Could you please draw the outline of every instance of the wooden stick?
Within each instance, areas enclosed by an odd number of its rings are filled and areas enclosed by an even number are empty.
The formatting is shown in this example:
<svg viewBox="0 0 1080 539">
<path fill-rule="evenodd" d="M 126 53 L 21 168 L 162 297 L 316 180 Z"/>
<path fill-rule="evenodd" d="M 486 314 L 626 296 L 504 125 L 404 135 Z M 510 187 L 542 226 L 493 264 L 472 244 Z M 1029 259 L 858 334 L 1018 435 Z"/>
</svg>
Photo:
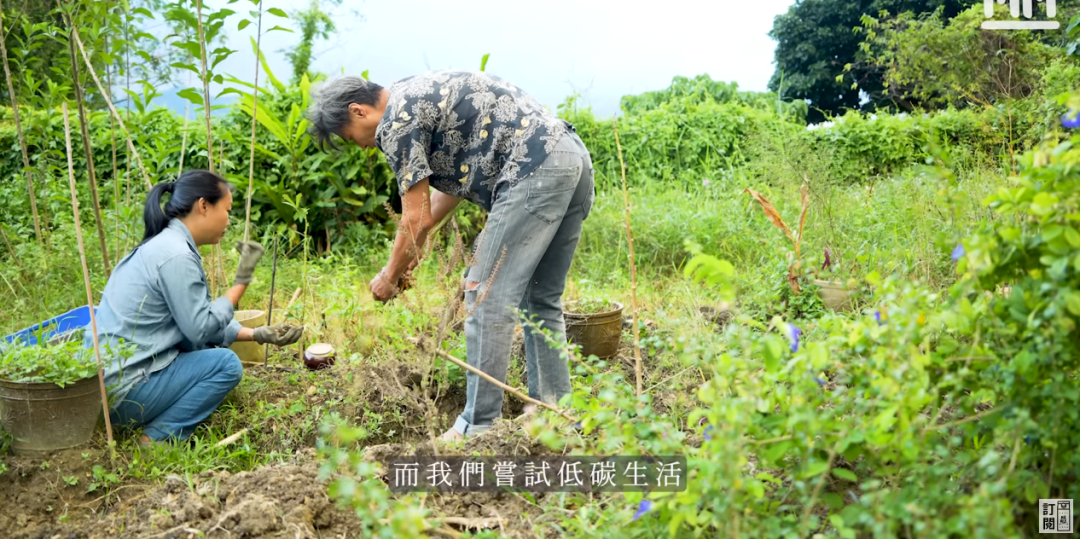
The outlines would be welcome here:
<svg viewBox="0 0 1080 539">
<path fill-rule="evenodd" d="M 12 246 L 4 229 L 3 224 L 0 224 L 0 239 L 2 239 L 7 248 L 12 259 L 15 263 L 20 269 L 21 272 L 24 269 Z"/>
<path fill-rule="evenodd" d="M 620 163 L 625 207 L 625 225 L 628 241 L 628 255 L 631 273 L 631 302 L 634 344 L 636 383 L 636 393 L 639 398 L 643 392 L 643 384 L 642 361 L 640 350 L 640 329 L 638 323 L 638 309 L 636 291 L 637 287 L 636 268 L 633 245 L 633 238 L 630 218 L 631 212 L 626 175 L 626 167 L 623 157 L 617 129 L 617 120 L 612 124 Z"/>
<path fill-rule="evenodd" d="M 64 119 L 68 172 L 74 219 L 87 297 L 87 304 L 89 308 L 95 353 L 98 364 L 98 376 L 108 443 L 113 447 L 113 435 L 110 416 L 110 412 L 104 378 L 103 361 L 101 355 L 92 290 L 83 240 L 79 215 L 79 210 L 73 165 L 71 137 L 67 103 L 63 101 L 62 108 Z"/>
<path fill-rule="evenodd" d="M 276 281 L 276 270 L 278 254 L 278 249 L 279 237 L 275 234 L 274 243 L 274 248 L 272 266 L 272 272 L 270 288 L 270 297 L 268 309 L 267 323 L 268 327 L 272 325 L 273 304 Z M 268 365 L 269 344 L 264 344 L 264 366 Z"/>
<path fill-rule="evenodd" d="M 207 131 L 208 167 L 209 171 L 215 172 L 213 151 L 214 147 L 211 126 L 211 109 L 206 53 L 206 45 L 201 16 L 202 6 L 202 0 L 196 0 L 197 14 L 198 37 L 199 41 L 201 61 L 201 76 L 203 85 L 204 97 L 204 106 Z"/>
<path fill-rule="evenodd" d="M 136 150 L 129 131 L 117 112 L 109 94 L 102 84 L 78 35 L 77 29 L 72 29 L 71 33 L 71 37 L 75 42 L 79 49 L 84 62 L 98 89 L 102 94 L 110 111 L 116 119 L 118 123 L 125 135 L 128 148 L 131 153 L 135 158 L 138 166 L 143 176 L 148 189 L 153 187 L 152 183 L 139 154 Z"/>
<path fill-rule="evenodd" d="M 261 50 L 260 45 L 261 41 L 262 5 L 262 0 L 259 0 L 259 13 L 257 27 L 256 53 L 254 87 L 250 150 L 249 161 L 249 182 L 246 203 L 246 214 L 244 240 L 248 241 L 250 237 L 251 205 L 253 193 L 253 184 L 255 149 L 256 121 L 258 110 L 258 87 Z"/>
<path fill-rule="evenodd" d="M 302 288 L 297 288 L 292 297 L 290 301 L 287 305 L 286 310 L 290 309 L 297 300 L 302 290 Z"/>
<path fill-rule="evenodd" d="M 248 428 L 244 428 L 239 431 L 219 441 L 215 446 L 220 447 L 226 446 L 238 440 L 245 434 L 248 432 Z"/>
<path fill-rule="evenodd" d="M 119 175 L 118 174 L 116 138 L 115 125 L 115 120 L 110 114 L 110 127 L 112 158 L 112 179 L 114 186 L 114 202 L 113 206 L 114 214 L 114 231 L 116 243 L 115 259 L 118 264 L 122 257 L 121 252 L 120 222 L 119 213 L 119 201 L 121 196 Z M 106 72 L 106 83 L 111 89 L 111 80 L 112 62 L 110 62 Z M 106 49 L 108 49 L 108 41 L 106 37 Z"/>
<path fill-rule="evenodd" d="M 186 101 L 185 106 L 184 124 L 183 122 L 182 144 L 177 175 L 179 176 L 183 171 L 183 170 L 188 138 L 188 122 L 191 103 Z M 190 84 L 190 71 L 188 79 Z"/>
<path fill-rule="evenodd" d="M 39 245 L 43 245 L 43 241 L 32 177 L 29 171 L 30 167 L 27 143 L 22 129 L 17 99 L 8 60 L 5 42 L 6 36 L 3 30 L 3 14 L 2 1 L 0 1 L 0 54 L 3 58 L 3 66 L 6 79 L 18 138 L 23 162 L 24 172 L 26 178 L 34 223 L 36 239 Z"/>
<path fill-rule="evenodd" d="M 572 423 L 577 423 L 578 420 L 565 411 L 541 401 L 532 398 L 522 393 L 516 389 L 508 385 L 497 380 L 491 376 L 476 368 L 458 359 L 446 352 L 440 349 L 433 349 L 429 350 L 425 340 L 413 338 L 406 338 L 422 350 L 434 353 L 445 360 L 452 362 L 524 401 L 550 410 L 555 412 Z"/>
<path fill-rule="evenodd" d="M 95 166 L 88 126 L 88 122 L 84 102 L 84 97 L 80 80 L 77 58 L 74 43 L 69 38 L 69 50 L 72 67 L 73 86 L 79 114 L 79 120 L 83 143 L 83 147 L 86 158 L 94 212 L 103 262 L 107 277 L 111 276 L 111 268 L 104 224 L 101 215 Z M 68 13 L 63 13 L 71 32 L 75 29 L 74 18 Z M 63 5 L 60 0 L 56 0 L 59 9 L 63 10 Z"/>
</svg>

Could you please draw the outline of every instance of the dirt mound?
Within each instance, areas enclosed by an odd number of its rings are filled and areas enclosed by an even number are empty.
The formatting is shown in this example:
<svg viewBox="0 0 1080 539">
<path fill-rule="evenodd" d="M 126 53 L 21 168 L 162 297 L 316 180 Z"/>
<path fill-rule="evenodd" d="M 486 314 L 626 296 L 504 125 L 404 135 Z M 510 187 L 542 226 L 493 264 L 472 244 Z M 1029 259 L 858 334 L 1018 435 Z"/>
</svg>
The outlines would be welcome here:
<svg viewBox="0 0 1080 539">
<path fill-rule="evenodd" d="M 266 466 L 253 471 L 231 474 L 227 472 L 205 472 L 189 480 L 173 475 L 160 486 L 116 505 L 95 516 L 66 522 L 28 522 L 25 528 L 14 531 L 13 539 L 51 539 L 55 537 L 87 539 L 106 538 L 142 538 L 154 536 L 166 538 L 201 537 L 211 538 L 220 537 L 255 539 L 287 536 L 291 538 L 353 537 L 359 526 L 350 512 L 337 509 L 326 493 L 326 485 L 317 480 L 319 470 L 311 455 L 304 455 L 300 463 Z"/>
</svg>

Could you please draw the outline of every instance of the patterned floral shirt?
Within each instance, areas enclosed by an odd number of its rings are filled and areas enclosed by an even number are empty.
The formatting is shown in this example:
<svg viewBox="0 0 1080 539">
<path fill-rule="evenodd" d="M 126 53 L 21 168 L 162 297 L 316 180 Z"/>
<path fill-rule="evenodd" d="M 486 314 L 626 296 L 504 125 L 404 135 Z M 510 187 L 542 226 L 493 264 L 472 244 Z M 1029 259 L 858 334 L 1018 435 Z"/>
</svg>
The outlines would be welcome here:
<svg viewBox="0 0 1080 539">
<path fill-rule="evenodd" d="M 437 71 L 404 79 L 390 86 L 386 111 L 377 128 L 376 145 L 385 155 L 399 182 L 401 194 L 427 177 L 432 187 L 450 195 L 465 198 L 490 211 L 493 191 L 502 182 L 515 183 L 529 176 L 544 160 L 571 126 L 543 108 L 536 100 L 517 87 L 497 77 L 481 72 Z"/>
</svg>

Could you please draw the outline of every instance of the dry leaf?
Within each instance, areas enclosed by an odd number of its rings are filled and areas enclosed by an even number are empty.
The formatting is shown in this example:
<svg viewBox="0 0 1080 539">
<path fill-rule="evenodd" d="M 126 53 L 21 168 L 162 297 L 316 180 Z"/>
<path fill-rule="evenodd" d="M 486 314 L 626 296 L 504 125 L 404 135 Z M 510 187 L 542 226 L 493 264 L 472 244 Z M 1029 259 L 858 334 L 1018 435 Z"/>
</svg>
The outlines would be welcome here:
<svg viewBox="0 0 1080 539">
<path fill-rule="evenodd" d="M 749 193 L 753 198 L 759 202 L 767 218 L 776 226 L 782 230 L 794 244 L 795 240 L 790 231 L 773 205 L 761 194 L 751 189 L 747 188 L 744 192 Z"/>
</svg>

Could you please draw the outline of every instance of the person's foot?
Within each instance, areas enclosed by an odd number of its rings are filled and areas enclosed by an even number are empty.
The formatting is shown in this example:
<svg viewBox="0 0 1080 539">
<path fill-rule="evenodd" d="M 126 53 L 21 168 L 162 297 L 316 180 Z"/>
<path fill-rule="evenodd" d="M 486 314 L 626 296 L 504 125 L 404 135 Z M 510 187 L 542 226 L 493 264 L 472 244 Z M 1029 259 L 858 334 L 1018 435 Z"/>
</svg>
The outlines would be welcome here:
<svg viewBox="0 0 1080 539">
<path fill-rule="evenodd" d="M 451 427 L 446 432 L 439 436 L 440 441 L 452 441 L 461 440 L 465 437 L 455 429 Z"/>
<path fill-rule="evenodd" d="M 143 448 L 148 448 L 156 446 L 165 446 L 169 444 L 166 441 L 162 440 L 155 441 L 150 438 L 146 435 L 142 435 L 139 441 L 139 446 Z"/>
</svg>

